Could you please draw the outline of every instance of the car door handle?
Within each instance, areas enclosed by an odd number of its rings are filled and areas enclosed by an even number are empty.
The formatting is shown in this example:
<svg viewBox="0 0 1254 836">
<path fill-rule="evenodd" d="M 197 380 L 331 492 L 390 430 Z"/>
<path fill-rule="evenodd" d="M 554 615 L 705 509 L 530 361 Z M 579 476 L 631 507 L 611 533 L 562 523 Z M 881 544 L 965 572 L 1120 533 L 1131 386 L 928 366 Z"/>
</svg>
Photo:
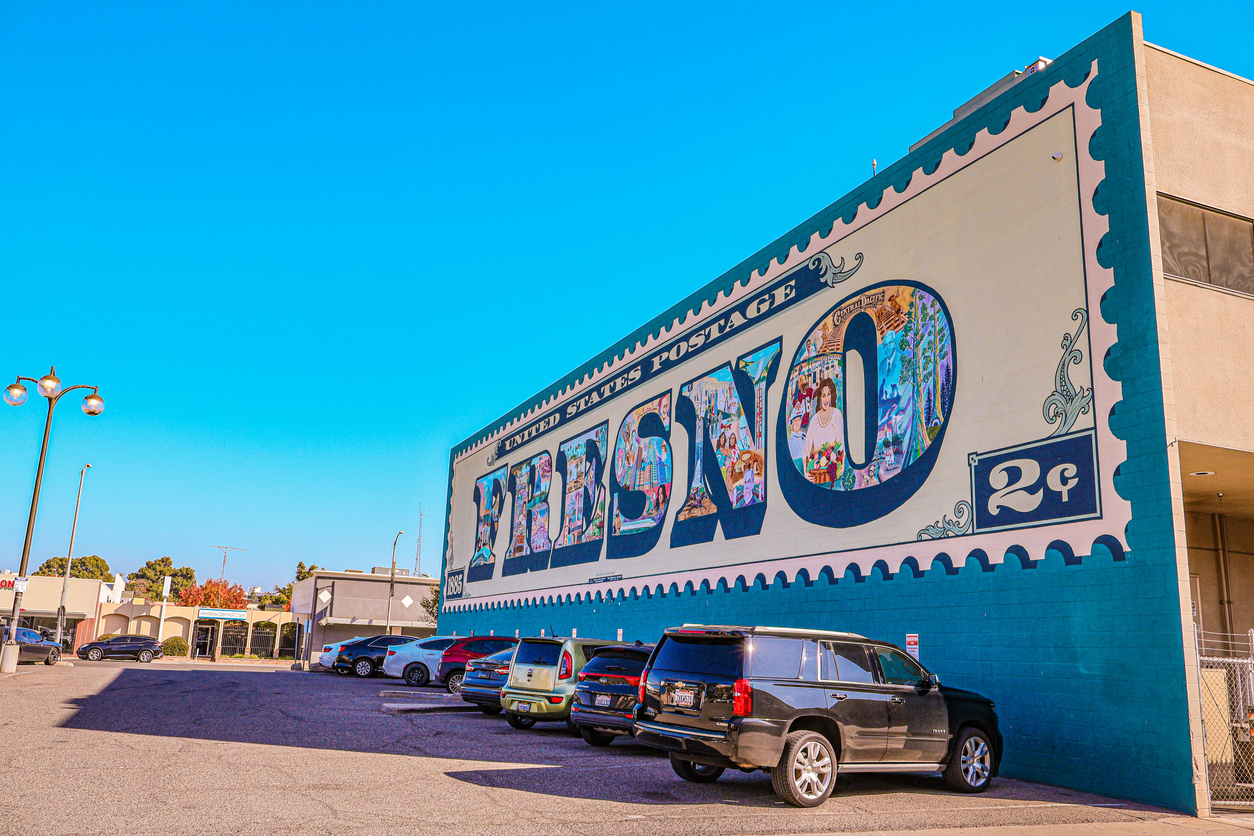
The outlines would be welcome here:
<svg viewBox="0 0 1254 836">
<path fill-rule="evenodd" d="M 904 704 L 904 700 L 902 697 L 898 697 L 894 696 L 895 697 L 890 697 L 888 701 L 893 704 Z"/>
<path fill-rule="evenodd" d="M 830 696 L 835 700 L 839 702 L 844 700 L 848 698 L 848 695 L 843 693 L 832 693 Z"/>
</svg>

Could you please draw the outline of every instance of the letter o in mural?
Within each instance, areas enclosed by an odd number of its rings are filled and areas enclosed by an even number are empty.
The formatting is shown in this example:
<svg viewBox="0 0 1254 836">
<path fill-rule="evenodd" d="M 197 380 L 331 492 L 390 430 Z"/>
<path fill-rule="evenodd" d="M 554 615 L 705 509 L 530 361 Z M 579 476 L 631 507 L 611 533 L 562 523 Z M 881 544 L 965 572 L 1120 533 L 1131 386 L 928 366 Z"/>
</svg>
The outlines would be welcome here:
<svg viewBox="0 0 1254 836">
<path fill-rule="evenodd" d="M 808 522 L 835 528 L 847 528 L 871 522 L 897 509 L 921 487 L 934 466 L 948 423 L 957 381 L 953 328 L 947 307 L 936 291 L 916 282 L 900 280 L 858 291 L 827 312 L 803 337 L 790 367 L 777 428 L 776 462 L 781 489 L 792 510 Z"/>
</svg>

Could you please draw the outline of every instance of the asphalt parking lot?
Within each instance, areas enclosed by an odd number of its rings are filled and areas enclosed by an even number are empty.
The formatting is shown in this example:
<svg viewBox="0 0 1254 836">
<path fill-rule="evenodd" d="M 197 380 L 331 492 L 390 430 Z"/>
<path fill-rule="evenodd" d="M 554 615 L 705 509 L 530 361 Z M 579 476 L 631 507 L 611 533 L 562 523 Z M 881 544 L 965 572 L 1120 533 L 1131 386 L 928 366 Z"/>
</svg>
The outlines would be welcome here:
<svg viewBox="0 0 1254 836">
<path fill-rule="evenodd" d="M 437 688 L 407 689 L 396 680 L 355 678 L 257 667 L 79 661 L 70 667 L 21 666 L 18 674 L 0 680 L 0 723 L 6 791 L 0 794 L 0 832 L 55 834 L 259 833 L 340 834 L 465 833 L 486 834 L 778 834 L 1095 823 L 1154 825 L 1169 815 L 1166 811 L 1003 778 L 986 794 L 965 797 L 945 791 L 939 777 L 843 776 L 829 802 L 813 811 L 786 807 L 775 797 L 765 774 L 729 774 L 713 785 L 689 785 L 675 776 L 665 758 L 626 739 L 597 751 L 555 724 L 516 732 L 502 718 L 471 713 L 395 714 L 382 711 L 383 704 L 448 700 Z M 407 691 L 403 697 L 379 696 L 383 690 Z"/>
</svg>

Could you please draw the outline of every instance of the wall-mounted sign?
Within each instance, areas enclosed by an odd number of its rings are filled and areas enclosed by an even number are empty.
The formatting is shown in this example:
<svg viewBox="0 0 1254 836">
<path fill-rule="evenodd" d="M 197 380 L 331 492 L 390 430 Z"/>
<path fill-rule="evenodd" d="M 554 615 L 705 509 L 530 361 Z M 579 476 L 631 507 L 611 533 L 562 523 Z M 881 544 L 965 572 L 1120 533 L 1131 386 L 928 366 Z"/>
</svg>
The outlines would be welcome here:
<svg viewBox="0 0 1254 836">
<path fill-rule="evenodd" d="M 911 656 L 917 660 L 919 660 L 919 638 L 918 634 L 906 634 L 906 650 Z"/>
<path fill-rule="evenodd" d="M 18 577 L 14 579 L 14 589 L 15 593 L 20 593 L 25 594 L 29 583 L 29 577 Z"/>
<path fill-rule="evenodd" d="M 198 608 L 197 618 L 206 619 L 246 620 L 247 616 L 247 610 L 243 609 L 229 609 L 207 608 Z"/>
</svg>

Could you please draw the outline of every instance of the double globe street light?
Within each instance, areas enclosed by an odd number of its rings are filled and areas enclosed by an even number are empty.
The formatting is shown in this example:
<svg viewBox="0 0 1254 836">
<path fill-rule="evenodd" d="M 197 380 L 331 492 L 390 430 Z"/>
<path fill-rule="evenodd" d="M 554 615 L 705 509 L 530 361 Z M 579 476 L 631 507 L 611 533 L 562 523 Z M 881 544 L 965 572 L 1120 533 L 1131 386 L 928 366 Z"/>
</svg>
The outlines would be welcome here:
<svg viewBox="0 0 1254 836">
<path fill-rule="evenodd" d="M 84 397 L 81 407 L 85 415 L 96 416 L 103 412 L 104 402 L 96 386 L 76 385 L 63 389 L 61 380 L 55 376 L 55 366 L 48 374 L 38 379 L 20 376 L 4 390 L 4 399 L 9 405 L 20 406 L 27 400 L 28 392 L 22 381 L 28 381 L 35 384 L 38 392 L 48 401 L 48 409 L 18 576 L 25 582 L 49 439 L 53 412 L 61 397 L 77 389 L 92 389 L 91 393 Z M 25 585 L 15 584 L 13 605 L 7 636 L 0 654 L 0 673 L 10 673 L 15 672 L 19 654 L 16 635 Z M 66 559 L 72 562 L 72 552 Z"/>
</svg>

